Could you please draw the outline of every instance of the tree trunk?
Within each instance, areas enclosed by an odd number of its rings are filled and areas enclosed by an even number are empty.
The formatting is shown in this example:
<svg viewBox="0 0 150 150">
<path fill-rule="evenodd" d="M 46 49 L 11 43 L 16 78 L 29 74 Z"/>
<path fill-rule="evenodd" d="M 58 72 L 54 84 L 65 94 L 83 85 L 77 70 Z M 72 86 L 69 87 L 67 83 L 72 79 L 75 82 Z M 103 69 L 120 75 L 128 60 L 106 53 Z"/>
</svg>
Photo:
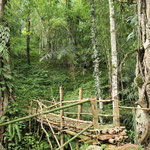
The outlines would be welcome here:
<svg viewBox="0 0 150 150">
<path fill-rule="evenodd" d="M 111 97 L 112 93 L 112 75 L 111 62 L 111 55 L 109 49 L 110 48 L 106 48 L 107 62 L 108 76 L 109 92 L 109 96 Z"/>
<path fill-rule="evenodd" d="M 0 22 L 2 22 L 2 18 L 4 14 L 4 6 L 6 2 L 5 0 L 0 0 Z"/>
<path fill-rule="evenodd" d="M 0 68 L 4 70 L 0 72 L 0 117 L 2 117 L 8 106 L 8 102 L 12 99 L 12 90 L 11 77 L 10 62 L 9 57 L 9 52 L 7 46 L 9 42 L 9 31 L 8 27 L 4 27 L 2 24 L 3 22 L 4 8 L 7 1 L 8 0 L 0 0 L 0 33 L 4 32 L 2 33 L 4 34 L 0 34 L 1 42 L 0 42 L 1 47 L 0 54 Z M 1 127 L 0 130 L 0 142 L 2 142 L 3 138 L 4 127 Z M 3 44 L 1 44 L 2 41 Z M 5 53 L 5 55 L 2 54 Z M 6 55 L 7 53 L 8 55 Z"/>
<path fill-rule="evenodd" d="M 137 103 L 137 107 L 143 107 L 150 108 L 150 1 L 148 0 L 138 0 L 138 11 L 139 31 L 139 44 L 144 46 L 142 47 L 144 48 L 139 49 L 137 59 L 136 72 L 136 76 L 135 81 L 138 87 L 139 97 L 139 99 Z M 137 134 L 136 139 L 138 143 L 142 144 L 148 140 L 150 131 L 150 114 L 148 111 L 138 110 L 136 112 L 136 128 Z"/>
<path fill-rule="evenodd" d="M 30 20 L 30 13 L 29 11 L 27 18 L 27 60 L 29 66 L 30 64 L 30 23 L 31 25 Z"/>
<path fill-rule="evenodd" d="M 2 18 L 4 14 L 4 0 L 0 0 L 0 23 L 2 23 Z M 3 92 L 4 91 L 0 90 L 0 117 L 2 117 L 3 107 Z M 4 129 L 2 126 L 0 129 L 0 142 L 2 142 L 3 138 L 3 133 Z M 0 56 L 0 67 L 1 69 L 3 64 L 1 54 Z M 2 77 L 0 73 L 0 82 L 2 79 Z M 0 85 L 1 90 L 2 89 L 2 85 Z"/>
<path fill-rule="evenodd" d="M 92 36 L 90 37 L 92 37 L 93 51 L 93 55 L 94 73 L 93 73 L 95 80 L 95 85 L 97 89 L 97 93 L 99 100 L 102 100 L 101 94 L 100 83 L 100 77 L 99 62 L 99 57 L 97 45 L 97 37 L 96 32 L 97 34 L 96 24 L 95 11 L 95 7 L 94 0 L 92 0 L 90 1 L 91 5 L 91 32 Z M 103 108 L 103 103 L 101 102 L 99 102 L 99 107 L 101 112 Z M 102 123 L 102 118 L 100 118 L 100 122 Z"/>
<path fill-rule="evenodd" d="M 112 63 L 112 99 L 114 100 L 113 105 L 113 110 L 114 120 L 114 124 L 115 126 L 119 126 L 119 116 L 118 101 L 118 73 L 117 58 L 116 42 L 116 36 L 115 21 L 115 15 L 114 11 L 113 0 L 109 0 L 109 4 L 110 16 L 110 25 L 111 41 L 111 47 Z"/>
</svg>

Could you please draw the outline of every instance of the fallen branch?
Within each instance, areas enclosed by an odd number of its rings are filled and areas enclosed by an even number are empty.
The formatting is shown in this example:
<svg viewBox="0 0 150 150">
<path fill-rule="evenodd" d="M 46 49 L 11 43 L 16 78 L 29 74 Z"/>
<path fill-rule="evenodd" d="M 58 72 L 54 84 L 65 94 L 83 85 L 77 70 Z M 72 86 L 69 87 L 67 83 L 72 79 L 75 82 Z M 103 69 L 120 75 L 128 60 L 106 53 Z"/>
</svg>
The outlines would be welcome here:
<svg viewBox="0 0 150 150">
<path fill-rule="evenodd" d="M 49 136 L 43 125 L 43 117 L 41 120 L 41 127 L 44 132 L 45 133 L 50 146 L 51 150 L 53 150 L 52 144 L 49 138 Z M 39 107 L 40 105 L 41 113 L 43 111 L 42 104 L 42 103 L 38 101 Z"/>
<path fill-rule="evenodd" d="M 49 126 L 54 137 L 59 147 L 60 147 L 60 144 L 58 140 L 52 127 L 50 123 L 47 118 L 46 116 L 46 120 Z"/>
</svg>

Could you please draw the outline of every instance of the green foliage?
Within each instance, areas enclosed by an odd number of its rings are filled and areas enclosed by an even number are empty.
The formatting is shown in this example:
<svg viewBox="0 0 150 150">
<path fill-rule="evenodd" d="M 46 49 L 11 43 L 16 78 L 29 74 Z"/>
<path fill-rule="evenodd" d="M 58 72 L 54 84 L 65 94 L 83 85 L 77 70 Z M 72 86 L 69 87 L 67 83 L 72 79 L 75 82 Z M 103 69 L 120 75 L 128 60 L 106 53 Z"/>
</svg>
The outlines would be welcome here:
<svg viewBox="0 0 150 150">
<path fill-rule="evenodd" d="M 137 86 L 141 88 L 144 83 L 143 84 L 143 80 L 141 76 L 139 76 L 135 78 L 135 82 Z"/>
<path fill-rule="evenodd" d="M 80 150 L 84 150 L 90 145 L 87 144 L 83 144 L 85 145 L 81 145 Z"/>
<path fill-rule="evenodd" d="M 14 88 L 14 93 L 16 96 L 16 102 L 9 107 L 4 116 L 0 118 L 0 122 L 2 122 L 21 117 L 26 115 L 26 110 L 28 105 L 27 100 L 32 99 L 46 99 L 51 101 L 53 97 L 56 101 L 59 101 L 59 87 L 63 85 L 64 91 L 64 100 L 78 99 L 78 88 L 80 87 L 84 89 L 84 98 L 90 97 L 95 95 L 95 91 L 94 82 L 92 74 L 93 70 L 91 37 L 90 28 L 90 6 L 88 0 L 72 0 L 74 1 L 59 0 L 10 0 L 5 8 L 5 15 L 4 19 L 7 23 L 11 30 L 11 34 L 8 29 L 0 26 L 0 53 L 8 62 L 9 58 L 9 54 L 11 55 L 12 65 L 12 71 L 15 79 L 13 85 L 12 82 L 13 76 L 7 72 L 10 71 L 10 65 L 6 64 L 0 68 L 0 85 L 1 91 L 5 91 L 8 87 L 10 91 Z M 121 7 L 119 3 L 115 3 L 117 40 L 118 58 L 118 65 L 123 60 L 124 55 L 137 46 L 137 16 L 135 10 L 135 5 L 129 5 L 125 4 Z M 96 5 L 96 19 L 99 57 L 100 61 L 101 81 L 101 87 L 103 98 L 109 98 L 108 71 L 108 54 L 110 54 L 110 43 L 109 20 L 109 12 L 108 1 L 102 0 L 104 1 L 95 1 Z M 28 123 L 19 122 L 19 123 L 8 126 L 4 135 L 5 139 L 5 144 L 8 149 L 35 149 L 39 150 L 46 149 L 50 149 L 45 137 L 42 137 L 39 143 L 39 134 L 37 134 L 36 130 L 28 134 Z M 134 54 L 125 64 L 122 74 L 122 79 L 119 80 L 119 84 L 121 103 L 131 105 L 138 99 L 137 90 L 133 82 L 135 75 L 135 68 L 136 58 Z M 31 40 L 30 48 L 31 60 L 31 66 L 28 66 L 26 62 L 26 19 L 30 12 L 31 20 L 31 30 L 30 34 Z M 133 115 L 127 111 L 125 112 L 121 111 L 121 122 L 129 130 L 130 142 L 134 136 L 133 125 L 132 127 Z M 104 107 L 105 111 L 110 114 L 112 110 L 112 105 L 105 104 Z M 10 50 L 11 48 L 10 54 L 6 47 L 10 33 L 11 35 L 10 44 L 11 42 Z M 108 123 L 113 122 L 108 117 L 103 120 Z M 83 106 L 89 111 L 90 105 Z M 88 145 L 83 145 L 80 149 L 85 149 Z M 92 117 L 87 117 L 82 119 L 90 120 Z M 56 144 L 52 138 L 53 146 Z M 49 133 L 50 139 L 53 136 Z M 120 86 L 122 82 L 123 88 Z M 38 60 L 44 60 L 41 62 Z"/>
</svg>

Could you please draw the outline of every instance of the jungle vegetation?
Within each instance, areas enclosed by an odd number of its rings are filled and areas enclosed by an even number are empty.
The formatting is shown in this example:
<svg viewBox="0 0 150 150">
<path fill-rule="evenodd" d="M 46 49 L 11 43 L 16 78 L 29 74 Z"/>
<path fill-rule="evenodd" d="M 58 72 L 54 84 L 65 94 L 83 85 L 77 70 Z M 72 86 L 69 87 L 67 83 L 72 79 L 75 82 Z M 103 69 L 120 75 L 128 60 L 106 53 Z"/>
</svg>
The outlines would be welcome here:
<svg viewBox="0 0 150 150">
<path fill-rule="evenodd" d="M 104 99 L 117 98 L 119 101 L 119 105 L 129 106 L 149 107 L 150 96 L 149 92 L 150 72 L 149 56 L 150 34 L 150 3 L 148 0 L 144 1 L 140 0 L 128 0 L 124 1 L 120 0 L 0 0 L 0 123 L 23 117 L 27 115 L 27 111 L 31 99 L 45 99 L 50 101 L 54 99 L 59 102 L 59 87 L 63 85 L 64 93 L 64 99 L 70 100 L 78 98 L 78 88 L 84 88 L 84 97 L 87 98 L 96 95 L 98 99 Z M 31 129 L 29 129 L 29 121 L 23 121 L 4 127 L 0 127 L 0 140 L 3 146 L 7 149 L 12 149 L 16 150 L 29 149 L 35 150 L 50 149 L 50 146 L 40 126 L 36 126 L 33 119 Z M 120 110 L 120 124 L 126 127 L 129 138 L 128 142 L 144 144 L 148 141 L 148 137 L 141 141 L 142 136 L 145 132 L 145 126 L 148 126 L 150 118 L 148 112 L 140 111 L 134 113 L 130 110 Z M 100 109 L 105 108 L 110 113 L 110 105 L 105 105 L 99 104 Z M 100 121 L 107 122 L 111 122 L 108 117 Z M 55 140 L 52 140 L 53 148 L 57 147 Z M 52 134 L 48 132 L 49 138 L 53 139 Z M 75 142 L 71 142 L 74 149 L 76 148 Z M 87 145 L 80 145 L 83 150 Z M 136 138 L 135 135 L 136 131 L 139 131 Z M 65 135 L 65 139 L 70 138 L 69 136 Z M 140 118 L 138 114 L 142 114 Z M 141 126 L 136 125 L 141 123 Z M 139 141 L 134 140 L 139 138 Z"/>
</svg>

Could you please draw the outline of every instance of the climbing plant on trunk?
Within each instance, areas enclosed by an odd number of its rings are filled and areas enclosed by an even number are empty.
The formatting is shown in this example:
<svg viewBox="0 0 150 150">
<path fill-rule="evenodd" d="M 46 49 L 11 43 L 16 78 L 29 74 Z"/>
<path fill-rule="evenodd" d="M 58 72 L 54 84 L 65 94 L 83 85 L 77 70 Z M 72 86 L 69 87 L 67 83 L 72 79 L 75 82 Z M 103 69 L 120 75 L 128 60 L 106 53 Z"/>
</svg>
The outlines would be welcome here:
<svg viewBox="0 0 150 150">
<path fill-rule="evenodd" d="M 136 70 L 136 76 L 135 81 L 138 87 L 139 97 L 139 99 L 137 103 L 137 107 L 148 108 L 150 108 L 150 1 L 148 0 L 138 0 L 138 11 L 139 31 L 139 45 L 140 47 L 142 44 L 142 48 L 139 48 L 138 52 Z M 150 131 L 150 114 L 148 111 L 138 110 L 136 112 L 136 124 L 137 138 L 137 142 L 142 144 L 148 140 Z"/>
<path fill-rule="evenodd" d="M 1 0 L 0 3 L 0 116 L 1 118 L 4 114 L 8 106 L 10 99 L 12 99 L 12 86 L 13 86 L 11 81 L 12 79 L 10 66 L 9 55 L 8 45 L 9 41 L 9 36 L 10 36 L 9 32 L 10 32 L 8 27 L 6 27 L 2 24 L 4 24 L 3 19 L 4 11 L 4 7 L 7 1 L 5 0 Z M 2 141 L 3 135 L 2 137 L 3 129 L 4 128 L 1 128 L 0 135 L 0 141 Z"/>
<path fill-rule="evenodd" d="M 100 101 L 102 99 L 101 95 L 100 82 L 100 77 L 99 62 L 99 54 L 97 46 L 97 37 L 96 32 L 97 34 L 96 24 L 95 11 L 95 7 L 94 0 L 92 0 L 90 1 L 91 7 L 91 30 L 93 49 L 93 57 L 94 71 L 93 76 L 94 74 L 95 81 L 95 85 L 97 90 L 97 94 Z M 99 102 L 99 107 L 101 112 L 103 108 L 103 103 L 101 102 Z M 102 118 L 100 118 L 101 123 L 102 122 Z"/>
</svg>

